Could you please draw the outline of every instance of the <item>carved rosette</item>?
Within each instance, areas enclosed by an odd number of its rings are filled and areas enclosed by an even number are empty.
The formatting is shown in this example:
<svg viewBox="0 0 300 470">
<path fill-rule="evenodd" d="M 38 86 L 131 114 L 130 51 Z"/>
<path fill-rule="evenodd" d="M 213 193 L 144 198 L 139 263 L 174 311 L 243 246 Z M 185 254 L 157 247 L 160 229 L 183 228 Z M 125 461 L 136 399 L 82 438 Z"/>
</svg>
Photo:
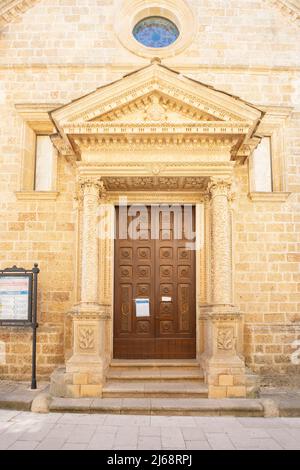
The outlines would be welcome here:
<svg viewBox="0 0 300 470">
<path fill-rule="evenodd" d="M 232 301 L 232 274 L 231 251 L 231 223 L 229 209 L 229 201 L 231 181 L 226 179 L 212 179 L 209 185 L 209 189 L 211 197 L 211 233 L 212 255 L 212 302 L 215 304 L 230 304 Z"/>
</svg>

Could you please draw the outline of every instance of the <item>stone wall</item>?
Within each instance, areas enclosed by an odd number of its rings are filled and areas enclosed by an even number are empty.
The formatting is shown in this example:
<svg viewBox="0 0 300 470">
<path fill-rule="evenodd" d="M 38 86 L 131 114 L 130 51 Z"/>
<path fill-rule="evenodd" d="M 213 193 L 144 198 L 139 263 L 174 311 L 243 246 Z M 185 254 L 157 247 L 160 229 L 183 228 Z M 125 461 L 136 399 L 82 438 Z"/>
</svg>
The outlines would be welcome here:
<svg viewBox="0 0 300 470">
<path fill-rule="evenodd" d="M 293 113 L 285 129 L 288 188 L 292 193 L 286 203 L 251 202 L 248 197 L 248 174 L 247 165 L 236 167 L 237 197 L 233 204 L 234 216 L 234 281 L 235 301 L 245 316 L 245 351 L 247 364 L 254 370 L 264 375 L 294 373 L 298 368 L 290 362 L 293 339 L 300 339 L 300 272 L 299 268 L 300 216 L 300 146 L 299 130 L 300 116 L 298 63 L 300 38 L 299 29 L 289 16 L 279 11 L 272 1 L 218 0 L 194 0 L 188 2 L 198 15 L 198 32 L 194 42 L 183 53 L 162 62 L 198 80 L 238 96 L 258 106 L 287 106 L 293 108 Z M 70 346 L 70 339 L 64 326 L 68 320 L 66 314 L 75 301 L 75 229 L 76 205 L 74 201 L 74 168 L 63 158 L 59 158 L 57 188 L 59 195 L 55 201 L 16 201 L 15 191 L 20 191 L 23 123 L 15 108 L 15 103 L 66 103 L 120 77 L 124 74 L 147 64 L 148 60 L 135 56 L 122 46 L 113 32 L 113 20 L 119 2 L 108 0 L 42 0 L 13 22 L 6 26 L 0 33 L 0 268 L 15 264 L 30 268 L 37 261 L 41 269 L 40 280 L 38 347 L 38 372 L 40 377 L 48 378 L 51 371 L 64 360 L 64 355 Z M 0 376 L 24 380 L 30 376 L 30 331 L 0 328 L 0 340 L 6 343 L 6 365 L 0 365 Z"/>
</svg>

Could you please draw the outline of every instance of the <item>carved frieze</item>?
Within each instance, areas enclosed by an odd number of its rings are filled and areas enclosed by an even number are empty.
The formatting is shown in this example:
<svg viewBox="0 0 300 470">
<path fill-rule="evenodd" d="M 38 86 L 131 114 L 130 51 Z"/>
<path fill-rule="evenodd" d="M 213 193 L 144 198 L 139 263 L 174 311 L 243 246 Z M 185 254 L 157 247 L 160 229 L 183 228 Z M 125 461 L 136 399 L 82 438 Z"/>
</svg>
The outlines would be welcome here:
<svg viewBox="0 0 300 470">
<path fill-rule="evenodd" d="M 124 190 L 163 190 L 190 190 L 202 192 L 206 190 L 209 179 L 208 177 L 171 177 L 167 176 L 165 177 L 103 177 L 103 182 L 106 189 L 111 191 Z"/>
</svg>

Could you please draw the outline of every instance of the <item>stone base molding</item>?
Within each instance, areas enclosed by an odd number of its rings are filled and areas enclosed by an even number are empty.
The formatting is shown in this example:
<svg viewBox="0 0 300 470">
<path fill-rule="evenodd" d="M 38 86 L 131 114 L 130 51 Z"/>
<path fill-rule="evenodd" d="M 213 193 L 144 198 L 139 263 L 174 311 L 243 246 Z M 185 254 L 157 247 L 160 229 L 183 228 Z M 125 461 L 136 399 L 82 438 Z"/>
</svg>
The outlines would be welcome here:
<svg viewBox="0 0 300 470">
<path fill-rule="evenodd" d="M 205 374 L 205 380 L 208 385 L 208 394 L 209 398 L 213 398 L 246 397 L 247 393 L 246 386 L 246 377 L 244 360 L 241 354 L 242 348 L 242 334 L 241 315 L 235 307 L 231 305 L 212 305 L 203 307 L 200 316 L 204 326 L 204 337 L 205 349 L 200 361 Z"/>
<path fill-rule="evenodd" d="M 94 304 L 82 304 L 72 310 L 73 316 L 73 355 L 66 363 L 66 368 L 57 370 L 52 374 L 50 390 L 53 395 L 68 397 L 102 397 L 102 388 L 105 382 L 106 373 L 108 368 L 110 359 L 107 355 L 108 324 L 110 317 L 106 306 Z"/>
</svg>

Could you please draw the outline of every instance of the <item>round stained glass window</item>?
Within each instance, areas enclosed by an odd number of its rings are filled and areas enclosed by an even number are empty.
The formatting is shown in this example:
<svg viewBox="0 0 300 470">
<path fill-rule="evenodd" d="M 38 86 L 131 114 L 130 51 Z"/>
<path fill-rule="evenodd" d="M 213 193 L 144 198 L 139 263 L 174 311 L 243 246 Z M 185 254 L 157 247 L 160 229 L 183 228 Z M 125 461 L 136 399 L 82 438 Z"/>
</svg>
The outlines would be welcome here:
<svg viewBox="0 0 300 470">
<path fill-rule="evenodd" d="M 176 41 L 179 35 L 179 31 L 176 25 L 170 20 L 166 18 L 157 16 L 151 16 L 143 19 L 136 24 L 133 30 L 133 35 L 136 40 L 146 47 L 159 48 L 167 47 Z"/>
</svg>

